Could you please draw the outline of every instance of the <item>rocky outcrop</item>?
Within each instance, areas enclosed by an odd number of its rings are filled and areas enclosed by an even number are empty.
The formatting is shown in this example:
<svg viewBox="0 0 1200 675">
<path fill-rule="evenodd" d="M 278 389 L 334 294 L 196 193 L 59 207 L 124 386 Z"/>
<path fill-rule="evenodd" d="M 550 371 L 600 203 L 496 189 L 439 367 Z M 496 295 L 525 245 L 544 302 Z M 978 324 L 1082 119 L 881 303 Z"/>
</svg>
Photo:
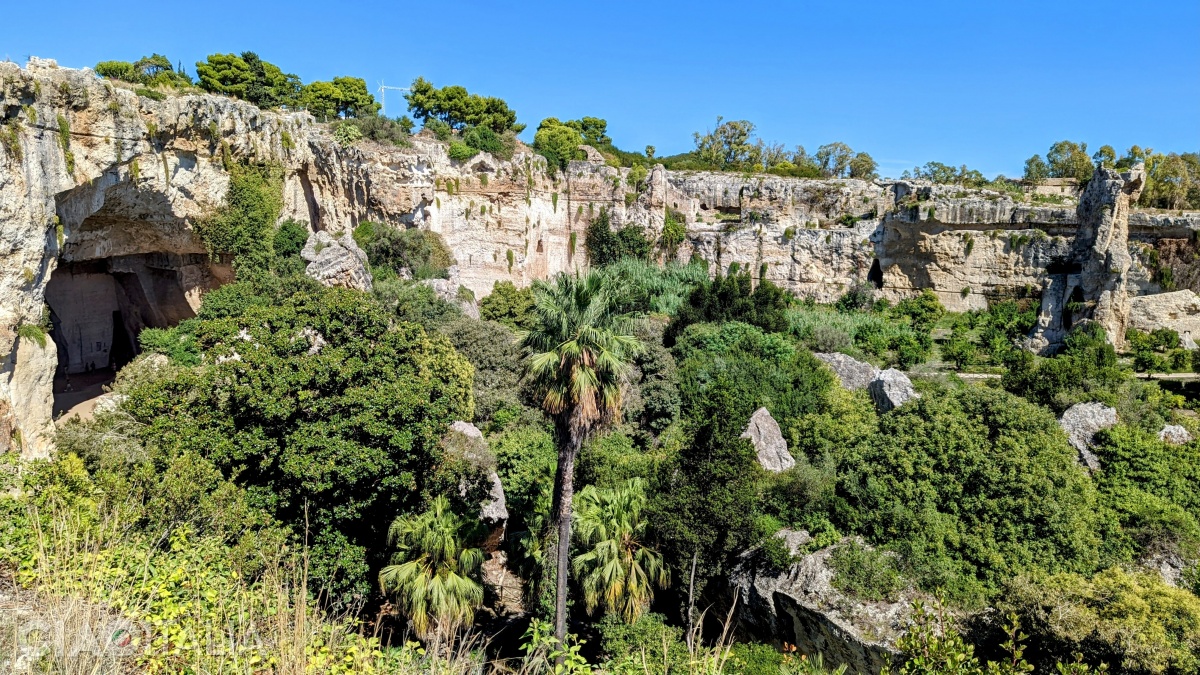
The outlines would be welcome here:
<svg viewBox="0 0 1200 675">
<path fill-rule="evenodd" d="M 1076 404 L 1067 409 L 1059 421 L 1061 427 L 1067 435 L 1070 443 L 1080 454 L 1080 462 L 1092 471 L 1097 470 L 1101 467 L 1098 457 L 1091 451 L 1094 436 L 1098 431 L 1112 427 L 1118 423 L 1116 410 L 1097 402 L 1089 402 Z"/>
<path fill-rule="evenodd" d="M 888 369 L 881 372 L 873 379 L 869 383 L 867 387 L 878 412 L 887 412 L 903 404 L 920 396 L 915 390 L 910 379 L 901 371 L 894 369 Z"/>
<path fill-rule="evenodd" d="M 846 596 L 833 585 L 835 573 L 829 562 L 830 556 L 843 542 L 802 556 L 786 570 L 769 570 L 756 567 L 753 552 L 746 554 L 731 575 L 731 585 L 737 590 L 743 608 L 739 615 L 742 629 L 763 640 L 794 644 L 801 654 L 822 654 L 827 664 L 846 664 L 851 673 L 879 673 L 885 666 L 890 667 L 898 653 L 894 642 L 904 631 L 911 613 L 911 592 L 893 601 L 872 602 Z M 807 532 L 785 530 L 776 535 L 782 538 L 794 555 L 801 553 L 810 539 Z"/>
<path fill-rule="evenodd" d="M 750 440 L 756 451 L 759 464 L 766 470 L 777 473 L 791 468 L 795 465 L 795 461 L 788 451 L 787 446 L 778 424 L 764 406 L 753 413 L 745 430 L 740 437 Z"/>
<path fill-rule="evenodd" d="M 305 222 L 345 250 L 310 251 L 312 272 L 331 283 L 365 288 L 369 281 L 345 235 L 361 221 L 386 222 L 438 232 L 458 262 L 458 277 L 437 293 L 460 299 L 459 286 L 481 298 L 500 280 L 521 285 L 587 266 L 582 237 L 591 219 L 604 208 L 615 226 L 635 225 L 656 239 L 668 214 L 684 222 L 686 235 L 676 254 L 681 262 L 697 256 L 721 271 L 736 263 L 796 294 L 833 302 L 855 283 L 872 282 L 879 297 L 898 300 L 928 288 L 951 310 L 982 309 L 989 299 L 1043 295 L 1038 340 L 1051 349 L 1080 310 L 1114 332 L 1124 326 L 1125 297 L 1162 292 L 1150 263 L 1129 252 L 1165 237 L 1186 240 L 1200 227 L 1199 215 L 1128 213 L 1141 176 L 1100 172 L 1077 206 L 1034 206 L 997 192 L 903 180 L 815 180 L 763 175 L 666 170 L 656 165 L 640 185 L 630 185 L 627 169 L 610 167 L 594 155 L 551 174 L 542 158 L 520 143 L 510 160 L 482 153 L 466 161 L 450 160 L 446 144 L 423 132 L 404 148 L 365 141 L 348 148 L 334 142 L 328 128 L 303 112 L 275 112 L 214 95 L 169 96 L 160 101 L 138 96 L 132 87 L 35 59 L 26 68 L 0 62 L 0 235 L 7 244 L 0 258 L 0 399 L 9 406 L 5 422 L 29 456 L 45 454 L 52 444 L 50 383 L 57 367 L 77 370 L 110 360 L 116 341 L 110 314 L 120 310 L 127 333 L 170 325 L 194 315 L 205 292 L 233 279 L 229 255 L 210 251 L 193 226 L 212 215 L 226 197 L 232 165 L 245 161 L 272 163 L 283 175 L 283 217 Z M 19 324 L 40 322 L 47 302 L 60 320 L 58 333 L 78 335 L 88 354 L 31 349 L 14 337 Z M 1086 263 L 1096 278 L 1084 285 L 1080 277 Z"/>
<path fill-rule="evenodd" d="M 372 279 L 366 254 L 356 243 L 349 232 L 337 238 L 324 231 L 319 231 L 311 234 L 301 253 L 302 258 L 308 262 L 305 274 L 324 285 L 366 291 L 372 290 Z"/>
<path fill-rule="evenodd" d="M 1192 441 L 1192 436 L 1186 428 L 1180 425 L 1165 425 L 1160 431 L 1158 435 L 1159 440 L 1174 445 L 1182 445 Z"/>
<path fill-rule="evenodd" d="M 495 467 L 495 460 L 491 457 L 481 431 L 473 424 L 463 421 L 455 421 L 450 426 L 450 434 L 460 436 L 464 442 L 457 448 L 466 459 L 487 472 L 487 478 L 491 486 L 488 497 L 481 505 L 479 515 L 482 521 L 493 523 L 501 523 L 508 519 L 508 515 L 503 487 Z"/>
<path fill-rule="evenodd" d="M 1200 334 L 1200 296 L 1190 289 L 1135 297 L 1130 299 L 1128 326 L 1146 332 L 1161 328 L 1176 330 L 1182 338 Z"/>
<path fill-rule="evenodd" d="M 870 383 L 879 376 L 880 370 L 871 364 L 860 361 L 841 353 L 814 353 L 815 357 L 825 363 L 837 375 L 842 386 L 847 389 L 854 390 L 867 388 Z"/>
</svg>

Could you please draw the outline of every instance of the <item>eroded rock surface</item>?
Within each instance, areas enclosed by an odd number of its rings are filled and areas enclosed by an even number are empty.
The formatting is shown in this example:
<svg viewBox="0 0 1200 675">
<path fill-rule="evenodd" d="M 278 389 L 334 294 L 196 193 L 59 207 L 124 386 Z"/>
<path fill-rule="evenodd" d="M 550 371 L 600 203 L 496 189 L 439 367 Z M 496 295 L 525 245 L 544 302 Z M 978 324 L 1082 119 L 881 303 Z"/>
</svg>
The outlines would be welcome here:
<svg viewBox="0 0 1200 675">
<path fill-rule="evenodd" d="M 1090 450 L 1094 444 L 1093 437 L 1098 431 L 1115 426 L 1118 421 L 1116 410 L 1097 402 L 1090 402 L 1076 404 L 1067 409 L 1059 421 L 1060 425 L 1068 437 L 1069 442 L 1080 454 L 1080 462 L 1091 470 L 1098 470 L 1100 466 L 1099 458 Z"/>
<path fill-rule="evenodd" d="M 838 377 L 843 387 L 850 390 L 864 389 L 880 374 L 880 370 L 871 364 L 860 361 L 841 353 L 814 353 L 815 357 L 828 365 Z"/>
<path fill-rule="evenodd" d="M 756 449 L 759 464 L 766 470 L 777 473 L 787 470 L 795 465 L 795 460 L 790 454 L 779 426 L 767 409 L 763 407 L 756 410 L 751 417 L 746 429 L 740 438 L 749 439 Z"/>
<path fill-rule="evenodd" d="M 868 383 L 868 390 L 876 407 L 879 412 L 887 412 L 903 404 L 920 396 L 915 390 L 910 379 L 901 371 L 890 368 L 881 372 Z"/>
<path fill-rule="evenodd" d="M 463 163 L 449 159 L 446 144 L 422 132 L 403 148 L 367 142 L 343 148 L 308 113 L 265 111 L 243 102 L 212 95 L 169 96 L 160 102 L 138 96 L 131 88 L 38 59 L 25 68 L 0 62 L 0 119 L 9 142 L 0 148 L 0 279 L 0 400 L 8 404 L 3 425 L 20 435 L 25 456 L 45 455 L 52 446 L 50 381 L 56 367 L 81 368 L 111 353 L 112 324 L 84 340 L 96 353 L 63 365 L 52 348 L 41 355 L 14 348 L 19 324 L 40 321 L 43 306 L 77 295 L 77 286 L 110 277 L 125 279 L 105 301 L 122 312 L 129 332 L 176 323 L 195 314 L 204 293 L 232 279 L 229 255 L 210 251 L 192 226 L 218 209 L 229 187 L 231 162 L 263 161 L 279 165 L 283 178 L 283 217 L 301 221 L 338 242 L 363 220 L 427 229 L 442 236 L 458 264 L 457 284 L 437 291 L 458 298 L 458 285 L 482 298 L 498 280 L 521 285 L 587 266 L 582 234 L 599 209 L 608 210 L 615 228 L 633 224 L 657 239 L 668 211 L 684 221 L 686 235 L 676 254 L 681 262 L 695 256 L 723 269 L 735 262 L 798 295 L 830 303 L 856 282 L 872 281 L 879 297 L 896 301 L 930 288 L 950 311 L 983 308 L 989 299 L 1043 294 L 1037 341 L 1052 349 L 1071 322 L 1093 315 L 1119 341 L 1129 297 L 1165 291 L 1142 249 L 1166 237 L 1185 242 L 1200 225 L 1200 214 L 1128 213 L 1140 185 L 1140 174 L 1099 173 L 1076 205 L 1035 206 L 996 192 L 906 180 L 813 180 L 774 176 L 652 169 L 640 189 L 630 192 L 628 170 L 607 166 L 593 155 L 551 175 L 543 158 L 519 143 L 511 160 L 482 153 Z M 349 255 L 314 251 L 313 273 L 332 283 L 365 288 L 369 281 L 348 244 Z M 76 282 L 58 295 L 46 292 L 52 279 Z"/>
<path fill-rule="evenodd" d="M 326 286 L 347 288 L 365 291 L 371 291 L 373 282 L 366 254 L 356 243 L 350 233 L 346 233 L 336 238 L 323 230 L 311 234 L 301 253 L 302 258 L 308 262 L 305 274 Z"/>
<path fill-rule="evenodd" d="M 830 556 L 843 542 L 803 556 L 786 570 L 775 571 L 756 568 L 752 553 L 743 556 L 742 561 L 731 575 L 731 584 L 738 592 L 743 608 L 739 616 L 744 630 L 764 641 L 794 643 L 800 652 L 809 654 L 822 653 L 827 664 L 846 664 L 852 673 L 879 673 L 885 666 L 890 667 L 898 653 L 894 642 L 905 630 L 910 614 L 911 592 L 904 593 L 893 601 L 872 602 L 846 596 L 833 585 L 835 573 L 829 562 Z M 810 539 L 807 532 L 783 530 L 779 534 L 795 556 Z"/>
</svg>

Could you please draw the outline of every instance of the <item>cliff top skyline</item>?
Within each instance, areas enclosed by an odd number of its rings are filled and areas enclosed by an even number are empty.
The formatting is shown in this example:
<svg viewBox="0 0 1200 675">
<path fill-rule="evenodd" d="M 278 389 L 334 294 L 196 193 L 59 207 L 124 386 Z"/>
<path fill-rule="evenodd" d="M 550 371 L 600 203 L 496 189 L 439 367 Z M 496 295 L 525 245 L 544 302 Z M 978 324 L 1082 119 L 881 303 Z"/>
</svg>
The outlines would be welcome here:
<svg viewBox="0 0 1200 675">
<path fill-rule="evenodd" d="M 0 28 L 0 57 L 22 62 L 31 55 L 57 59 L 64 67 L 86 67 L 107 59 L 133 60 L 156 51 L 182 64 L 190 72 L 208 53 L 252 51 L 309 81 L 347 74 L 364 78 L 377 97 L 380 82 L 404 88 L 417 76 L 505 99 L 529 128 L 522 137 L 529 142 L 541 118 L 603 117 L 617 146 L 635 150 L 654 144 L 660 157 L 693 149 L 692 132 L 712 129 L 716 116 L 753 121 L 762 139 L 809 149 L 838 140 L 871 153 L 885 177 L 930 161 L 967 165 L 988 175 L 1020 176 L 1024 159 L 1063 139 L 1124 149 L 1133 145 L 1185 153 L 1200 148 L 1200 45 L 1200 4 L 1172 1 L 1146 6 L 1113 2 L 1018 3 L 983 7 L 938 2 L 777 7 L 769 3 L 661 5 L 612 2 L 603 10 L 529 2 L 502 12 L 472 2 L 433 11 L 425 4 L 364 2 L 345 12 L 311 2 L 245 4 L 220 0 L 197 7 L 134 2 L 120 13 L 95 12 L 86 3 L 68 0 L 59 4 L 60 21 L 47 21 L 35 5 L 12 6 Z M 388 116 L 403 114 L 402 92 L 388 90 Z"/>
</svg>

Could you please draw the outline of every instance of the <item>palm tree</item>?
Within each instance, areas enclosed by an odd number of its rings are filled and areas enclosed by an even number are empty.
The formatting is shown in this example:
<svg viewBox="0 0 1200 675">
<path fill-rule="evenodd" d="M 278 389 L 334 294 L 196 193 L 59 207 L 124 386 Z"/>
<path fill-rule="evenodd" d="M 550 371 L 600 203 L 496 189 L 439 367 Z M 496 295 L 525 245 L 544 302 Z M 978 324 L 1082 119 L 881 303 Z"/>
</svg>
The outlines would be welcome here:
<svg viewBox="0 0 1200 675">
<path fill-rule="evenodd" d="M 575 515 L 577 536 L 581 544 L 591 550 L 574 557 L 573 566 L 584 592 L 586 606 L 589 614 L 602 604 L 606 611 L 619 613 L 627 623 L 633 624 L 649 605 L 653 597 L 653 587 L 666 588 L 670 576 L 663 563 L 661 554 L 645 546 L 646 523 L 641 516 L 646 503 L 643 480 L 635 478 L 625 484 L 609 490 L 600 490 L 590 485 L 581 490 Z"/>
<path fill-rule="evenodd" d="M 618 312 L 608 287 L 598 274 L 590 273 L 584 276 L 561 274 L 551 282 L 536 284 L 534 288 L 534 327 L 521 335 L 521 344 L 526 356 L 526 376 L 534 385 L 543 409 L 556 420 L 559 451 L 551 514 L 557 530 L 555 635 L 561 642 L 566 636 L 566 601 L 572 514 L 574 463 L 580 448 L 588 435 L 620 415 L 623 389 L 630 368 L 629 361 L 643 346 L 631 333 L 631 320 Z"/>
<path fill-rule="evenodd" d="M 483 589 L 478 579 L 483 559 L 482 551 L 469 545 L 481 539 L 484 533 L 482 524 L 459 516 L 452 511 L 446 496 L 437 496 L 428 510 L 421 514 L 397 518 L 389 528 L 388 543 L 397 547 L 390 564 L 380 572 L 379 579 L 382 593 L 395 595 L 398 607 L 409 619 L 418 637 L 424 641 L 432 637 L 438 642 L 462 625 L 472 622 L 476 610 L 483 602 Z"/>
</svg>

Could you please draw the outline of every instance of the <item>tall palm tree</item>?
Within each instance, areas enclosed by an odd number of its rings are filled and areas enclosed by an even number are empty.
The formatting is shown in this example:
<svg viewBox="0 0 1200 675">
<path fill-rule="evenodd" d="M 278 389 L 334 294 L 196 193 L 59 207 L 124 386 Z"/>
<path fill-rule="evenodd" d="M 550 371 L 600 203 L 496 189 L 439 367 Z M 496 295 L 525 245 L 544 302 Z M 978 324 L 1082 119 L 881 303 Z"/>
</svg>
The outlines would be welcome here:
<svg viewBox="0 0 1200 675">
<path fill-rule="evenodd" d="M 620 486 L 605 491 L 589 485 L 580 492 L 575 515 L 576 535 L 581 544 L 590 549 L 574 558 L 573 565 L 583 591 L 588 612 L 592 614 L 599 605 L 607 611 L 619 613 L 627 623 L 633 624 L 648 607 L 653 597 L 653 585 L 664 589 L 669 581 L 669 573 L 663 564 L 662 555 L 645 545 L 646 523 L 642 516 L 646 501 L 643 480 L 635 478 Z"/>
<path fill-rule="evenodd" d="M 521 344 L 526 356 L 526 376 L 534 384 L 543 409 L 555 419 L 558 432 L 559 454 L 553 495 L 552 514 L 557 530 L 555 635 L 560 641 L 566 638 L 566 611 L 567 581 L 571 535 L 574 465 L 580 448 L 587 437 L 620 414 L 623 390 L 630 368 L 629 360 L 642 349 L 641 343 L 632 333 L 632 321 L 618 312 L 609 289 L 599 274 L 590 273 L 583 276 L 560 274 L 552 282 L 536 284 L 534 288 L 534 327 L 521 335 Z"/>
<path fill-rule="evenodd" d="M 459 627 L 472 621 L 476 610 L 483 602 L 483 588 L 478 579 L 484 555 L 481 550 L 469 545 L 482 539 L 484 532 L 482 524 L 457 515 L 451 510 L 446 496 L 437 496 L 427 511 L 421 514 L 397 518 L 389 529 L 389 544 L 395 546 L 392 563 L 380 572 L 379 579 L 382 592 L 386 595 L 394 595 L 399 608 L 409 619 L 418 637 L 423 640 L 434 638 L 436 643 Z"/>
</svg>

